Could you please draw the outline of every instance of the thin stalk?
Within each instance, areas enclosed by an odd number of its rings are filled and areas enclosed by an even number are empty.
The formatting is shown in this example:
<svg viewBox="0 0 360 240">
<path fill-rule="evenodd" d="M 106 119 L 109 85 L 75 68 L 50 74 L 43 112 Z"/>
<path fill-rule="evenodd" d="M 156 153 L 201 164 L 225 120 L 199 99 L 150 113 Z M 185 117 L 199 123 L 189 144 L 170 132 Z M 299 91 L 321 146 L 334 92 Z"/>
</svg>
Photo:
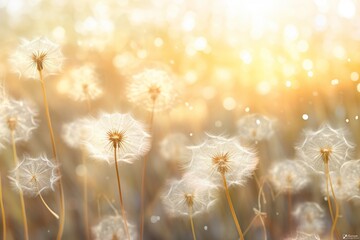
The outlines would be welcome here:
<svg viewBox="0 0 360 240">
<path fill-rule="evenodd" d="M 43 76 L 42 70 L 38 70 L 39 74 L 40 81 L 42 89 L 43 99 L 45 109 L 46 113 L 46 117 L 51 141 L 53 156 L 57 165 L 60 165 L 57 156 L 56 146 L 54 134 L 52 126 L 51 118 L 49 110 L 49 106 L 47 98 L 45 83 Z M 62 181 L 61 177 L 58 182 L 59 190 L 60 208 L 59 227 L 57 235 L 57 240 L 61 240 L 63 234 L 65 221 L 65 208 L 64 193 Z M 57 173 L 60 177 L 61 175 L 60 167 L 57 168 L 57 169 Z"/>
<path fill-rule="evenodd" d="M 240 239 L 240 240 L 244 240 L 244 237 L 239 223 L 233 206 L 229 192 L 225 176 L 225 174 L 222 174 L 223 184 L 224 182 L 225 191 L 227 199 L 232 215 L 233 219 L 237 229 Z"/>
<path fill-rule="evenodd" d="M 267 240 L 267 234 L 266 230 L 265 223 L 261 215 L 260 216 L 260 220 L 262 224 L 264 235 L 264 240 Z"/>
<path fill-rule="evenodd" d="M 256 173 L 254 173 L 254 178 L 257 185 L 258 189 L 260 189 L 260 180 L 258 178 Z M 262 190 L 262 195 L 261 193 L 263 200 L 263 201 L 266 205 L 266 202 L 267 204 L 264 192 Z"/>
<path fill-rule="evenodd" d="M 248 226 L 245 230 L 244 233 L 244 237 L 246 235 L 254 223 L 256 219 L 257 219 L 259 215 L 255 215 L 252 220 Z"/>
<path fill-rule="evenodd" d="M 334 191 L 331 178 L 329 174 L 329 168 L 328 164 L 326 164 L 328 179 L 329 181 L 332 194 L 335 205 L 335 215 L 332 226 L 331 231 L 331 240 L 335 239 L 334 238 L 334 232 L 338 230 L 336 230 L 336 225 L 338 220 L 339 214 L 339 207 Z M 337 238 L 339 238 L 338 235 Z"/>
<path fill-rule="evenodd" d="M 40 195 L 38 195 L 44 205 L 53 216 L 57 219 L 59 219 L 58 213 L 57 215 L 52 209 L 51 209 L 43 198 L 41 193 L 38 194 Z"/>
<path fill-rule="evenodd" d="M 86 239 L 89 240 L 90 238 L 89 226 L 88 211 L 88 194 L 87 177 L 86 158 L 86 154 L 84 149 L 82 149 L 82 163 L 86 170 L 85 171 L 84 177 L 83 180 L 83 204 L 84 222 Z"/>
<path fill-rule="evenodd" d="M 149 157 L 149 153 L 148 152 L 144 158 L 144 161 L 142 171 L 141 191 L 141 203 L 140 222 L 140 240 L 144 239 L 143 238 L 144 228 L 145 203 L 144 205 L 145 199 L 145 186 L 146 170 L 147 162 Z M 154 101 L 151 113 L 150 112 L 149 125 L 149 131 L 151 135 L 152 133 L 153 123 L 154 115 L 155 101 Z"/>
<path fill-rule="evenodd" d="M 192 230 L 193 240 L 196 240 L 196 236 L 194 227 L 193 218 L 192 212 L 192 208 L 193 207 L 189 206 L 189 216 Z"/>
<path fill-rule="evenodd" d="M 19 187 L 19 192 L 21 207 L 21 211 L 23 220 L 24 230 L 24 236 L 26 240 L 30 239 L 29 238 L 28 231 L 28 225 L 27 220 L 25 203 L 22 189 L 20 188 Z M 14 130 L 11 130 L 11 140 L 12 146 L 13 158 L 15 166 L 19 165 L 18 164 L 17 153 L 16 149 L 16 145 L 14 135 Z M 18 174 L 16 174 L 16 177 L 18 181 Z"/>
<path fill-rule="evenodd" d="M 3 200 L 2 193 L 2 189 L 1 174 L 0 176 L 0 205 L 2 217 L 3 233 L 3 239 L 6 240 L 6 232 L 7 230 L 6 223 L 5 210 Z"/>
<path fill-rule="evenodd" d="M 130 238 L 127 221 L 126 215 L 123 202 L 121 187 L 120 177 L 118 168 L 117 157 L 117 149 L 116 145 L 113 146 L 114 150 L 114 158 L 116 170 L 117 180 L 119 196 L 121 211 L 124 222 L 124 226 L 127 238 L 130 240 Z"/>
<path fill-rule="evenodd" d="M 334 221 L 334 217 L 331 203 L 329 191 L 329 176 L 327 164 L 325 164 L 325 169 L 326 185 L 326 193 L 327 201 L 329 209 L 329 210 L 331 217 L 333 223 Z"/>
<path fill-rule="evenodd" d="M 258 215 L 262 224 L 264 235 L 264 240 L 267 240 L 267 235 L 265 223 L 263 220 L 262 215 L 262 210 L 260 198 L 260 194 L 265 192 L 263 190 L 265 182 L 263 182 L 259 190 L 258 199 L 258 211 L 259 211 Z"/>
</svg>

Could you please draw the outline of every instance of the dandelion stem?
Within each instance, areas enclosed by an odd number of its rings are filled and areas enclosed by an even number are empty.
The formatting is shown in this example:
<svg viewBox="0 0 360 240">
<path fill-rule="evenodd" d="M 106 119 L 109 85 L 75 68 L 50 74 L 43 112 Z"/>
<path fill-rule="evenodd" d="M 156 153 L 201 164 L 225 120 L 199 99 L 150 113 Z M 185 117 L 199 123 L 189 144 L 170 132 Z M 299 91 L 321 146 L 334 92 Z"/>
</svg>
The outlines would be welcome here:
<svg viewBox="0 0 360 240">
<path fill-rule="evenodd" d="M 192 208 L 193 207 L 189 206 L 189 216 L 192 230 L 193 240 L 196 240 L 196 236 L 194 226 L 193 219 Z"/>
<path fill-rule="evenodd" d="M 58 213 L 57 215 L 48 205 L 43 198 L 41 193 L 39 193 L 39 196 L 41 200 L 44 205 L 49 211 L 56 219 L 59 219 Z"/>
<path fill-rule="evenodd" d="M 38 70 L 39 74 L 40 81 L 42 89 L 44 106 L 45 107 L 47 122 L 49 130 L 52 148 L 53 156 L 57 165 L 59 165 L 59 161 L 57 158 L 57 153 L 56 148 L 55 139 L 53 131 L 51 119 L 47 97 L 45 83 L 43 76 L 42 70 Z M 63 189 L 62 178 L 60 178 L 58 182 L 59 189 L 60 207 L 60 216 L 59 227 L 57 235 L 57 240 L 61 240 L 63 233 L 65 221 L 65 210 L 64 193 Z M 59 168 L 58 166 L 57 171 L 58 175 L 61 176 L 60 166 Z"/>
<path fill-rule="evenodd" d="M 3 200 L 2 190 L 2 186 L 1 175 L 0 176 L 0 205 L 2 217 L 3 233 L 3 239 L 6 240 L 6 229 L 7 231 L 6 223 L 5 210 Z"/>
<path fill-rule="evenodd" d="M 144 227 L 145 203 L 144 205 L 145 199 L 145 186 L 146 170 L 147 162 L 149 157 L 149 153 L 148 152 L 144 158 L 144 161 L 142 171 L 141 193 L 141 204 L 140 223 L 140 240 L 144 239 L 143 238 Z M 152 131 L 154 115 L 155 101 L 153 103 L 152 110 L 150 114 L 149 123 L 149 131 L 151 135 Z"/>
<path fill-rule="evenodd" d="M 332 222 L 334 221 L 334 217 L 331 203 L 329 191 L 329 177 L 328 166 L 325 162 L 325 171 L 326 183 L 326 187 L 327 199 L 329 210 L 331 216 Z"/>
<path fill-rule="evenodd" d="M 254 173 L 254 178 L 257 185 L 258 189 L 260 189 L 260 183 L 259 178 L 258 178 L 256 173 Z M 264 192 L 262 190 L 261 196 L 262 194 L 263 201 L 266 205 L 266 200 Z"/>
<path fill-rule="evenodd" d="M 21 211 L 23 220 L 24 230 L 25 239 L 27 240 L 29 239 L 28 232 L 28 227 L 27 220 L 25 203 L 22 189 L 21 188 L 17 188 L 19 189 L 19 193 L 21 206 Z M 19 165 L 18 164 L 18 160 L 17 156 L 16 145 L 14 135 L 14 130 L 11 130 L 11 140 L 12 146 L 13 158 L 15 166 Z M 18 181 L 18 174 L 16 174 L 16 178 Z"/>
<path fill-rule="evenodd" d="M 127 221 L 126 215 L 123 202 L 121 187 L 120 177 L 118 168 L 117 157 L 117 148 L 118 147 L 114 146 L 114 158 L 116 171 L 117 179 L 118 188 L 119 196 L 121 211 L 124 222 L 124 226 L 127 238 L 130 240 L 130 238 Z"/>
<path fill-rule="evenodd" d="M 83 181 L 83 203 L 84 221 L 85 231 L 86 239 L 89 240 L 90 238 L 89 226 L 88 213 L 88 192 L 87 181 L 87 177 L 86 158 L 86 154 L 85 149 L 82 149 L 82 163 L 86 170 L 85 171 Z"/>
<path fill-rule="evenodd" d="M 240 238 L 240 240 L 244 240 L 244 237 L 239 223 L 233 206 L 229 192 L 225 176 L 225 174 L 222 174 L 223 184 L 224 182 L 225 191 L 227 199 L 232 215 L 234 221 Z"/>
<path fill-rule="evenodd" d="M 331 178 L 329 174 L 329 168 L 328 164 L 326 164 L 328 179 L 329 181 L 332 194 L 335 205 L 335 215 L 332 226 L 331 231 L 331 240 L 333 240 L 334 232 L 338 230 L 336 230 L 336 225 L 338 220 L 339 214 L 339 207 L 334 191 Z M 339 238 L 338 233 L 337 234 L 337 238 Z"/>
</svg>

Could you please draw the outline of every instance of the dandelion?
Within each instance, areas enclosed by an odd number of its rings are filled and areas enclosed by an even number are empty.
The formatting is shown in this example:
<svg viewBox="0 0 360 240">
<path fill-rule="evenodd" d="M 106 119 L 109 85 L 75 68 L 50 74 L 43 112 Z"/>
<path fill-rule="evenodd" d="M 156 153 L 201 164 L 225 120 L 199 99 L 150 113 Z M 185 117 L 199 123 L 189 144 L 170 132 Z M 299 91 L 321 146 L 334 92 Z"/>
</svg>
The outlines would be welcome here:
<svg viewBox="0 0 360 240">
<path fill-rule="evenodd" d="M 354 161 L 349 161 L 343 164 L 340 170 L 340 174 L 343 181 L 344 189 L 350 199 L 355 199 L 360 200 L 360 160 L 352 160 Z"/>
<path fill-rule="evenodd" d="M 75 101 L 82 101 L 80 102 L 86 101 L 89 109 L 90 109 L 90 101 L 99 98 L 103 93 L 100 83 L 99 79 L 96 73 L 93 65 L 87 64 L 89 65 L 84 65 L 71 71 L 68 78 L 64 78 L 58 85 L 58 89 L 62 92 L 66 93 L 69 97 Z"/>
<path fill-rule="evenodd" d="M 10 59 L 12 65 L 15 71 L 26 78 L 35 79 L 39 78 L 39 72 L 45 75 L 49 75 L 58 73 L 61 69 L 63 60 L 63 56 L 58 45 L 52 42 L 48 39 L 44 37 L 34 39 L 33 41 L 23 40 L 21 45 L 17 49 Z"/>
<path fill-rule="evenodd" d="M 59 45 L 53 43 L 46 38 L 42 37 L 41 38 L 37 38 L 31 41 L 24 40 L 22 44 L 18 48 L 13 55 L 11 59 L 12 64 L 17 72 L 27 78 L 35 79 L 39 78 L 42 89 L 43 99 L 45 109 L 48 128 L 51 141 L 53 157 L 57 165 L 60 161 L 58 160 L 55 140 L 47 97 L 45 81 L 44 80 L 44 76 L 54 74 L 60 71 L 62 66 L 63 58 Z M 57 240 L 62 238 L 65 220 L 65 210 L 64 193 L 61 177 L 58 182 L 59 188 L 60 219 Z M 60 168 L 57 167 L 58 175 L 61 175 Z"/>
<path fill-rule="evenodd" d="M 173 162 L 179 167 L 186 167 L 189 163 L 189 159 L 191 159 L 191 152 L 187 147 L 190 143 L 190 141 L 186 135 L 181 133 L 174 133 L 167 135 L 160 143 L 160 153 L 164 159 Z"/>
<path fill-rule="evenodd" d="M 294 193 L 298 192 L 308 185 L 310 180 L 307 171 L 305 167 L 297 161 L 291 160 L 286 160 L 277 163 L 273 165 L 270 171 L 270 178 L 271 182 L 277 191 L 281 193 L 286 192 Z"/>
<path fill-rule="evenodd" d="M 128 114 L 113 113 L 115 114 L 103 114 L 96 120 L 94 120 L 92 127 L 91 125 L 92 130 L 88 138 L 85 142 L 86 147 L 91 157 L 105 161 L 106 161 L 110 164 L 112 159 L 114 162 L 116 171 L 120 203 L 124 225 L 128 239 L 130 239 L 130 237 L 127 226 L 127 222 L 122 197 L 120 178 L 118 167 L 118 162 L 132 163 L 141 156 L 145 155 L 149 150 L 151 145 L 150 140 L 150 136 L 146 131 L 145 125 L 134 119 Z"/>
<path fill-rule="evenodd" d="M 95 240 L 118 240 L 122 239 L 126 232 L 124 228 L 124 220 L 120 217 L 122 216 L 107 216 L 102 219 L 99 224 L 93 227 L 92 230 Z M 137 237 L 136 228 L 133 224 L 128 224 L 129 233 L 132 239 L 136 239 Z"/>
<path fill-rule="evenodd" d="M 259 141 L 267 139 L 272 136 L 273 132 L 273 120 L 272 120 L 267 117 L 263 115 L 259 114 L 255 113 L 257 114 L 250 114 L 245 116 L 238 120 L 237 125 L 238 132 L 241 138 L 242 138 L 249 141 Z"/>
<path fill-rule="evenodd" d="M 204 174 L 213 184 L 224 186 L 227 199 L 240 239 L 244 239 L 240 226 L 238 222 L 228 189 L 228 185 L 243 185 L 248 177 L 252 175 L 258 162 L 254 152 L 250 149 L 241 146 L 235 138 L 226 138 L 218 136 L 211 136 L 209 134 L 204 143 L 199 146 L 192 147 L 193 154 L 192 155 L 192 161 L 190 165 L 189 171 Z"/>
<path fill-rule="evenodd" d="M 20 190 L 26 195 L 33 197 L 39 196 L 42 202 L 49 211 L 57 218 L 59 218 L 57 214 L 48 206 L 42 196 L 43 192 L 50 190 L 54 190 L 55 183 L 61 178 L 57 173 L 57 166 L 48 159 L 45 155 L 41 155 L 40 157 L 34 158 L 26 156 L 22 160 L 11 173 L 10 178 L 15 189 Z"/>
<path fill-rule="evenodd" d="M 298 205 L 293 213 L 294 216 L 297 220 L 299 224 L 298 229 L 298 231 L 304 232 L 308 234 L 321 234 L 325 226 L 323 216 L 324 218 L 324 210 L 317 203 L 313 202 L 305 202 Z"/>
<path fill-rule="evenodd" d="M 36 119 L 38 114 L 37 110 L 26 101 L 19 101 L 12 99 L 8 98 L 2 102 L 0 106 L 1 118 L 1 124 L 3 129 L 2 133 L 5 137 L 9 138 L 13 138 L 14 142 L 21 141 L 28 141 L 34 129 L 38 128 L 38 123 Z"/>
<path fill-rule="evenodd" d="M 183 176 L 182 180 L 174 180 L 169 183 L 163 195 L 162 199 L 167 211 L 173 216 L 180 215 L 184 215 L 189 216 L 191 227 L 192 229 L 193 239 L 196 240 L 196 237 L 193 220 L 193 216 L 201 213 L 207 210 L 215 200 L 214 189 L 214 185 L 207 181 L 203 179 L 198 178 L 197 176 L 190 173 Z"/>
<path fill-rule="evenodd" d="M 147 110 L 151 112 L 157 112 L 164 111 L 169 109 L 175 104 L 179 94 L 175 84 L 174 76 L 170 72 L 163 69 L 157 68 L 145 68 L 145 69 L 133 75 L 130 83 L 127 90 L 127 97 L 130 102 L 133 102 L 143 107 Z"/>
<path fill-rule="evenodd" d="M 318 131 L 309 131 L 305 132 L 305 138 L 297 147 L 298 156 L 311 168 L 318 173 L 325 173 L 327 194 L 327 199 L 330 213 L 333 223 L 331 231 L 331 239 L 333 239 L 333 234 L 336 228 L 336 225 L 339 213 L 339 209 L 330 176 L 330 171 L 338 171 L 343 163 L 349 160 L 354 149 L 354 145 L 348 141 L 347 132 L 343 129 L 333 129 L 328 124 L 324 124 Z M 335 204 L 335 217 L 334 217 L 329 194 L 329 184 L 332 194 Z"/>
</svg>

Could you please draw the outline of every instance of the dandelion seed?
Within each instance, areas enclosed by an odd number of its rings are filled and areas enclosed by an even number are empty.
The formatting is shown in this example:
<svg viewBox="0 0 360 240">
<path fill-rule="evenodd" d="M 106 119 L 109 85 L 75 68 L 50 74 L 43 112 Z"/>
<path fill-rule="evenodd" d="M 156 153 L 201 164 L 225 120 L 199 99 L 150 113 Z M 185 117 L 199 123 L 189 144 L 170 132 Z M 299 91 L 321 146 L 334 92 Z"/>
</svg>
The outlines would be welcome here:
<svg viewBox="0 0 360 240">
<path fill-rule="evenodd" d="M 27 78 L 34 79 L 39 79 L 39 71 L 43 72 L 45 76 L 58 73 L 61 69 L 63 60 L 64 59 L 59 46 L 51 41 L 44 37 L 34 39 L 33 41 L 23 40 L 22 44 L 18 47 L 16 51 L 12 56 L 10 60 L 11 64 L 15 71 Z"/>
<path fill-rule="evenodd" d="M 317 172 L 325 172 L 324 167 L 325 164 L 328 164 L 330 171 L 335 171 L 339 170 L 341 165 L 346 161 L 350 160 L 354 149 L 354 145 L 348 140 L 348 136 L 347 132 L 343 129 L 335 129 L 330 127 L 329 125 L 325 124 L 319 130 L 315 131 L 304 131 L 304 140 L 299 144 L 296 147 L 297 152 L 299 159 L 303 160 L 307 165 Z"/>
<path fill-rule="evenodd" d="M 81 118 L 83 119 L 78 119 L 72 122 L 65 124 L 62 128 L 62 137 L 65 142 L 71 147 L 75 148 L 79 148 L 85 144 L 85 141 L 88 137 L 90 133 L 91 129 L 91 120 L 87 118 Z"/>
<path fill-rule="evenodd" d="M 38 122 L 36 118 L 38 114 L 37 110 L 26 101 L 17 101 L 13 99 L 7 98 L 0 104 L 0 111 L 1 115 L 0 119 L 1 123 L 0 124 L 0 128 L 2 129 L 1 134 L 3 134 L 3 138 L 9 141 L 12 133 L 15 142 L 22 140 L 24 141 L 28 141 L 34 129 L 38 128 Z"/>
<path fill-rule="evenodd" d="M 258 114 L 250 114 L 243 117 L 237 122 L 238 134 L 244 139 L 250 141 L 259 141 L 267 139 L 273 134 L 273 121 L 265 116 Z"/>
<path fill-rule="evenodd" d="M 100 86 L 100 82 L 96 73 L 94 66 L 89 64 L 90 65 L 85 65 L 75 69 L 71 71 L 68 78 L 64 78 L 58 85 L 58 89 L 62 92 L 66 93 L 69 97 L 75 101 L 87 101 L 96 99 L 100 97 L 103 93 L 103 92 Z"/>
<path fill-rule="evenodd" d="M 294 216 L 297 220 L 299 224 L 298 227 L 298 231 L 304 232 L 310 234 L 321 234 L 323 231 L 325 226 L 324 221 L 324 211 L 317 203 L 313 202 L 306 202 L 298 205 L 293 213 Z"/>
<path fill-rule="evenodd" d="M 218 136 L 214 136 L 208 135 L 208 137 L 201 145 L 189 147 L 192 151 L 192 159 L 189 166 L 189 171 L 197 172 L 201 173 L 215 184 L 222 186 L 222 175 L 225 174 L 228 185 L 243 185 L 248 177 L 252 176 L 258 162 L 255 152 L 248 148 L 243 147 L 235 138 L 226 138 Z"/>
<path fill-rule="evenodd" d="M 113 146 L 118 150 L 118 157 L 117 161 L 122 162 L 132 163 L 137 159 L 145 154 L 149 151 L 151 145 L 150 140 L 150 136 L 146 131 L 146 126 L 133 118 L 128 114 L 122 114 L 118 113 L 110 114 L 102 113 L 98 119 L 91 120 L 92 124 L 88 126 L 92 129 L 84 142 L 87 149 L 91 157 L 95 159 L 106 161 L 110 164 L 114 162 Z"/>
<path fill-rule="evenodd" d="M 146 110 L 151 111 L 158 112 L 167 110 L 173 107 L 176 103 L 177 99 L 179 95 L 177 87 L 175 85 L 175 80 L 173 75 L 168 71 L 162 69 L 156 68 L 145 68 L 145 69 L 133 75 L 130 83 L 127 90 L 127 97 L 129 101 L 135 103 L 140 106 L 144 107 Z"/>
<path fill-rule="evenodd" d="M 174 134 L 170 134 L 163 139 L 160 143 L 160 152 L 164 159 L 175 162 L 181 166 L 186 166 L 191 158 L 191 152 L 187 147 L 188 144 L 189 146 L 190 141 L 186 135 L 181 133 L 172 133 Z"/>
<path fill-rule="evenodd" d="M 295 193 L 301 190 L 309 184 L 310 180 L 307 171 L 304 166 L 297 161 L 291 160 L 282 161 L 274 164 L 270 171 L 271 181 L 277 191 L 282 193 L 287 192 Z"/>
<path fill-rule="evenodd" d="M 53 163 L 44 155 L 40 155 L 39 157 L 35 158 L 30 157 L 26 155 L 22 160 L 11 173 L 11 177 L 10 178 L 15 189 L 21 189 L 25 195 L 32 196 L 36 196 L 46 191 L 50 190 L 54 190 L 55 183 L 59 180 L 60 176 L 57 175 L 57 166 Z"/>
<path fill-rule="evenodd" d="M 118 240 L 123 239 L 126 233 L 124 227 L 124 222 L 121 216 L 107 216 L 102 219 L 100 223 L 92 228 L 92 231 L 94 236 L 96 240 Z M 135 226 L 131 224 L 128 224 L 129 232 L 131 239 L 137 239 L 137 231 Z"/>
</svg>

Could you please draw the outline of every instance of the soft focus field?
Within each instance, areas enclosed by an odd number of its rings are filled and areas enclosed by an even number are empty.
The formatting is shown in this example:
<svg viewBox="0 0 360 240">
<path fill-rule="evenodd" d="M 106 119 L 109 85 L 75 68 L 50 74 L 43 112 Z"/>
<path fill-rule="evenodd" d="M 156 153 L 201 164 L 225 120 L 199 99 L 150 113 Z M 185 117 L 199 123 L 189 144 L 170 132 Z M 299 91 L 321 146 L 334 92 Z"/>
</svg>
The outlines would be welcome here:
<svg viewBox="0 0 360 240">
<path fill-rule="evenodd" d="M 17 141 L 17 151 L 20 161 L 25 154 L 35 157 L 44 152 L 51 159 L 51 144 L 48 131 L 40 82 L 17 74 L 15 64 L 9 60 L 23 39 L 47 38 L 60 46 L 64 57 L 62 69 L 59 73 L 45 77 L 48 98 L 64 187 L 66 214 L 63 238 L 67 240 L 86 239 L 83 212 L 83 178 L 87 173 L 88 187 L 89 226 L 96 226 L 105 216 L 121 214 L 114 165 L 82 155 L 81 149 L 71 148 L 62 138 L 65 124 L 84 117 L 99 117 L 101 113 L 129 113 L 137 120 L 149 125 L 150 113 L 142 102 L 129 102 L 128 88 L 133 76 L 147 68 L 154 68 L 170 72 L 179 95 L 171 109 L 155 112 L 153 118 L 151 149 L 148 155 L 145 185 L 145 212 L 144 239 L 192 239 L 189 216 L 171 216 L 166 210 L 161 197 L 168 180 L 181 177 L 184 171 L 177 165 L 178 161 L 189 161 L 192 153 L 181 150 L 186 146 L 199 145 L 207 138 L 207 134 L 235 138 L 242 146 L 251 148 L 255 152 L 259 162 L 255 173 L 261 182 L 266 180 L 263 193 L 267 203 L 260 201 L 268 240 L 280 240 L 295 236 L 302 222 L 292 214 L 300 203 L 315 202 L 323 209 L 320 230 L 309 230 L 323 239 L 329 239 L 332 223 L 322 186 L 324 174 L 316 175 L 308 168 L 308 185 L 291 195 L 291 205 L 287 193 L 278 193 L 271 182 L 270 170 L 273 165 L 286 159 L 303 160 L 295 149 L 304 139 L 304 130 L 316 130 L 327 123 L 334 129 L 345 128 L 348 132 L 347 138 L 353 145 L 353 153 L 350 160 L 360 159 L 360 2 L 356 0 L 176 0 L 168 0 L 50 1 L 0 0 L 0 80 L 6 94 L 17 100 L 30 101 L 38 110 L 39 126 L 28 141 Z M 203 212 L 193 217 L 197 239 L 239 239 L 223 188 L 219 186 L 216 192 L 216 203 Z M 22 218 L 18 194 L 11 185 L 8 175 L 13 166 L 11 144 L 5 142 L 0 154 L 0 168 L 7 225 L 7 239 L 24 239 Z M 140 228 L 141 188 L 142 169 L 144 157 L 140 157 L 131 164 L 119 163 L 122 192 L 128 221 L 134 225 L 138 239 Z M 59 223 L 46 209 L 38 198 L 25 197 L 30 239 L 56 239 Z M 235 184 L 228 189 L 243 232 L 255 216 L 254 208 L 258 209 L 258 186 L 253 176 L 241 185 Z M 345 234 L 351 234 L 356 237 L 343 239 L 360 239 L 360 175 L 358 174 L 358 189 L 352 189 L 351 195 L 338 200 L 340 212 L 337 228 L 340 238 Z M 69 94 L 80 95 L 66 81 L 76 81 L 71 74 L 73 70 L 90 64 L 94 67 L 103 95 L 90 102 L 90 111 L 87 101 L 75 101 Z M 261 221 L 257 218 L 244 238 L 250 240 L 265 239 Z M 59 212 L 58 195 L 56 186 L 54 191 L 49 191 L 43 196 L 51 208 Z M 183 133 L 185 144 L 176 138 L 164 145 L 164 139 L 172 133 Z M 245 125 L 238 121 L 247 116 L 252 116 L 254 124 Z M 263 115 L 270 127 L 258 128 Z M 257 139 L 252 138 L 252 129 L 265 137 Z"/>
</svg>

